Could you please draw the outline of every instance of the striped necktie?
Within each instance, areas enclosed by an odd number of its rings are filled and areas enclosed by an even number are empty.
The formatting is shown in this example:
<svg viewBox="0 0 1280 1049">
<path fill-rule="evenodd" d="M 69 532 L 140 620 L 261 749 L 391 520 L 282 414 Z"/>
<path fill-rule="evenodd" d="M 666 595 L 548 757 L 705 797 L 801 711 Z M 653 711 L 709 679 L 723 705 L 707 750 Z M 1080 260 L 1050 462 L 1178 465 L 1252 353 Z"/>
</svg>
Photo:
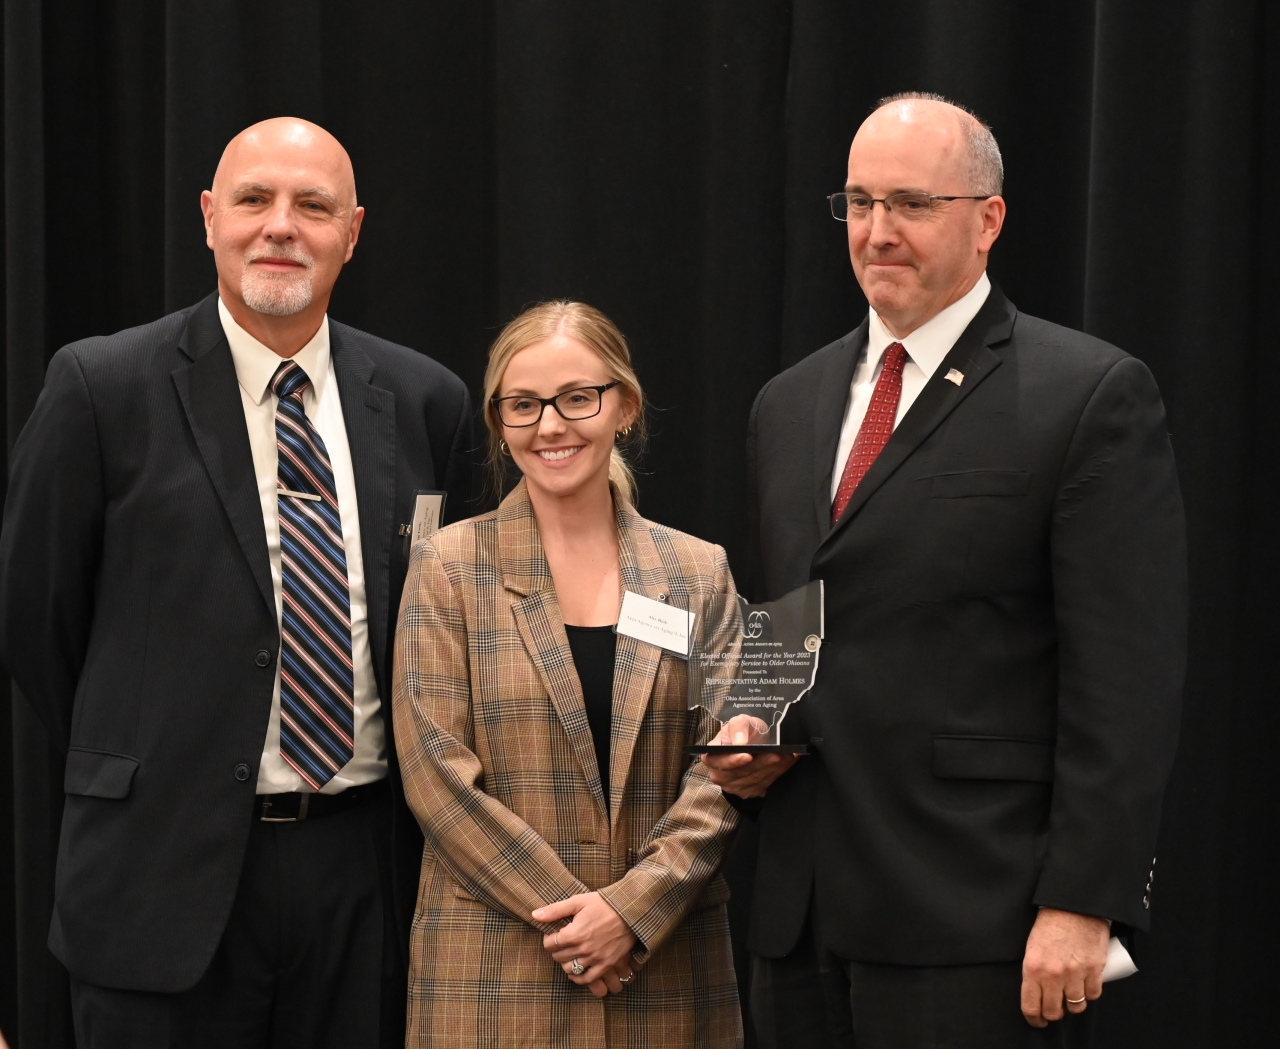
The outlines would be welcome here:
<svg viewBox="0 0 1280 1049">
<path fill-rule="evenodd" d="M 280 719 L 280 754 L 313 790 L 319 790 L 353 757 L 354 693 L 349 592 L 345 550 L 333 471 L 324 442 L 305 414 L 302 393 L 311 382 L 305 371 L 293 361 L 285 361 L 276 372 L 270 386 L 277 396 L 278 492 L 282 588 Z"/>
</svg>

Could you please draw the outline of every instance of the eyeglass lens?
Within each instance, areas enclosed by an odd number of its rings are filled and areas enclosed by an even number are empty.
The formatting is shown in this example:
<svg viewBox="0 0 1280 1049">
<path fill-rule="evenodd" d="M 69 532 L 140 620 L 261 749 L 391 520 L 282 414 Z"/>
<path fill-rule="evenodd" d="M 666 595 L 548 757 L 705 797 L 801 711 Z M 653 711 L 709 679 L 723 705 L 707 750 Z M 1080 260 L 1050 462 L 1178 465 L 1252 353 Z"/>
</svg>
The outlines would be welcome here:
<svg viewBox="0 0 1280 1049">
<path fill-rule="evenodd" d="M 591 387 L 566 391 L 558 395 L 554 401 L 555 408 L 567 420 L 580 420 L 592 417 L 599 413 L 601 404 L 601 392 Z M 541 400 L 533 397 L 509 397 L 498 401 L 500 418 L 504 424 L 515 426 L 526 425 L 540 420 L 544 406 Z"/>
<path fill-rule="evenodd" d="M 896 193 L 883 200 L 886 211 L 897 217 L 909 220 L 923 218 L 932 210 L 933 203 L 929 195 L 913 193 Z M 874 205 L 873 198 L 862 193 L 846 193 L 833 194 L 830 201 L 833 217 L 840 221 L 859 220 L 867 216 Z"/>
</svg>

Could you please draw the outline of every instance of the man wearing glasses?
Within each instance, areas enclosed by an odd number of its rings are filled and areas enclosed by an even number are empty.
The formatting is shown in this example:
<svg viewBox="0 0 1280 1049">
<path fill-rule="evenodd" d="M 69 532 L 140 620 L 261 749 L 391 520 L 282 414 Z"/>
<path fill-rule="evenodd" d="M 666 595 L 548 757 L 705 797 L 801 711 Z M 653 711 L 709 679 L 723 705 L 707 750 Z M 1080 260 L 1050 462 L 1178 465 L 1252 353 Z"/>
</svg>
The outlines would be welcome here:
<svg viewBox="0 0 1280 1049">
<path fill-rule="evenodd" d="M 830 198 L 834 217 L 846 224 L 852 265 L 871 308 L 863 325 L 767 383 L 752 411 L 749 444 L 758 597 L 773 599 L 813 578 L 826 581 L 826 635 L 815 689 L 784 724 L 811 755 L 707 757 L 714 779 L 759 812 L 760 846 L 752 918 L 753 1012 L 762 1044 L 899 1049 L 1088 1045 L 1110 937 L 1148 926 L 1161 799 L 1175 747 L 1184 663 L 1187 596 L 1183 510 L 1161 397 L 1145 365 L 1097 339 L 1021 314 L 986 276 L 987 258 L 1005 220 L 1000 152 L 987 126 L 936 95 L 887 98 L 864 123 L 851 146 L 847 186 Z M 748 723 L 734 719 L 721 741 L 751 742 Z"/>
</svg>

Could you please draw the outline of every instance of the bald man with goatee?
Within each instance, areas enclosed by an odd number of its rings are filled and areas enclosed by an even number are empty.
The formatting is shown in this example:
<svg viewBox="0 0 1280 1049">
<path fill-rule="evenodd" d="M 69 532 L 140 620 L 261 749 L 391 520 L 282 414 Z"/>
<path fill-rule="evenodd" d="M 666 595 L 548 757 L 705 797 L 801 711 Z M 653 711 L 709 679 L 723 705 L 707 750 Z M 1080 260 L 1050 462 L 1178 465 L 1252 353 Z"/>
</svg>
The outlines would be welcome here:
<svg viewBox="0 0 1280 1049">
<path fill-rule="evenodd" d="M 142 327 L 65 346 L 50 362 L 44 390 L 15 448 L 0 544 L 0 649 L 13 678 L 66 754 L 65 801 L 49 947 L 69 970 L 79 1049 L 228 1046 L 380 1047 L 402 1044 L 406 953 L 422 840 L 403 802 L 388 710 L 393 631 L 418 493 L 445 493 L 447 511 L 465 516 L 469 489 L 470 406 L 462 381 L 430 358 L 328 319 L 331 288 L 356 247 L 364 219 L 349 157 L 333 135 L 306 121 L 281 117 L 249 127 L 229 143 L 201 205 L 218 288 L 202 302 Z"/>
</svg>

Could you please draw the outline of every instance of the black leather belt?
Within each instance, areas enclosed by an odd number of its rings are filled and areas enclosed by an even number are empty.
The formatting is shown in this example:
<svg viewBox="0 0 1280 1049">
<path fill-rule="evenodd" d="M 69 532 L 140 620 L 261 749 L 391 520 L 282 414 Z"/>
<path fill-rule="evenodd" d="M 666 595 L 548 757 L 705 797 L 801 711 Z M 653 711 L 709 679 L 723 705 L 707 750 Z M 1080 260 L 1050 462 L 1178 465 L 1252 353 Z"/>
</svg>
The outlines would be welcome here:
<svg viewBox="0 0 1280 1049">
<path fill-rule="evenodd" d="M 321 817 L 383 796 L 389 790 L 387 779 L 349 788 L 337 794 L 294 793 L 261 794 L 256 796 L 256 819 L 265 822 L 298 822 Z"/>
</svg>

